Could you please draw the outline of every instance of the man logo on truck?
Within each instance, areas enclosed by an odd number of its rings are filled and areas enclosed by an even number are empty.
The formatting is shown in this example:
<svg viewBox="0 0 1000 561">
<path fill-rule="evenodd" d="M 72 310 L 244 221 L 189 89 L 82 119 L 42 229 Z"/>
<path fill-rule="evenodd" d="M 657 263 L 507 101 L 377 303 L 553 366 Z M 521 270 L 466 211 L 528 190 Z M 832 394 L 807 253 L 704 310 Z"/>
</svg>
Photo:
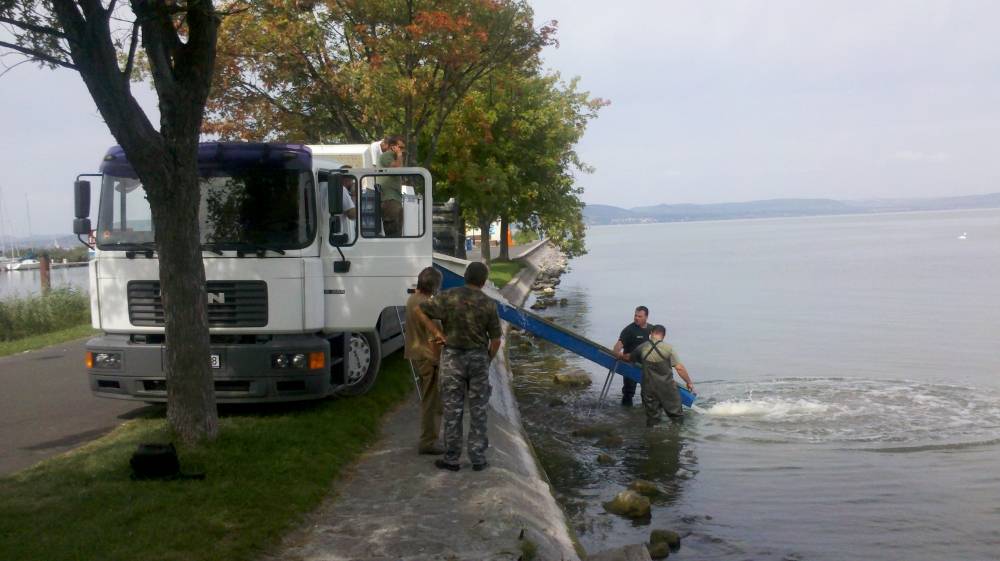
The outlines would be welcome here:
<svg viewBox="0 0 1000 561">
<path fill-rule="evenodd" d="M 213 293 L 209 292 L 207 295 L 207 304 L 225 304 L 225 292 Z"/>
</svg>

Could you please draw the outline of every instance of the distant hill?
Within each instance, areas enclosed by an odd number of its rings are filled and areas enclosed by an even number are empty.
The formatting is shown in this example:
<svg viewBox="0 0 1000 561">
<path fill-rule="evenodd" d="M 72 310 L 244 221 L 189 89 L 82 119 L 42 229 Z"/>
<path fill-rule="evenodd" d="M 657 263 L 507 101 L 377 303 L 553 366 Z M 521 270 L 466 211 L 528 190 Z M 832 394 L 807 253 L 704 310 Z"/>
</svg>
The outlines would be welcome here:
<svg viewBox="0 0 1000 561">
<path fill-rule="evenodd" d="M 609 205 L 586 205 L 583 212 L 585 223 L 593 225 L 734 219 L 747 218 L 763 218 L 867 213 L 986 208 L 1000 208 L 1000 193 L 993 194 L 919 199 L 882 199 L 843 201 L 828 199 L 777 199 L 732 203 L 702 204 L 664 204 L 626 209 Z"/>
</svg>

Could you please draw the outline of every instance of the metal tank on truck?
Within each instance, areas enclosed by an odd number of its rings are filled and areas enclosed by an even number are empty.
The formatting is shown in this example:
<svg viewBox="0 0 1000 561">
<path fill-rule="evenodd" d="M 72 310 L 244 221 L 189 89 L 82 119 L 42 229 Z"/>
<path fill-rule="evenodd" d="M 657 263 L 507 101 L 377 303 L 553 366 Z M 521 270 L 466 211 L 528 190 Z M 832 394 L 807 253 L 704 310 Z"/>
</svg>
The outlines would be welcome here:
<svg viewBox="0 0 1000 561">
<path fill-rule="evenodd" d="M 199 145 L 201 246 L 206 277 L 207 311 L 211 343 L 210 360 L 218 402 L 259 402 L 299 400 L 365 393 L 374 385 L 382 358 L 403 346 L 399 311 L 414 288 L 417 273 L 432 262 L 431 218 L 432 181 L 425 168 L 374 169 L 368 145 L 311 146 L 273 143 L 213 143 Z M 95 254 L 89 268 L 92 324 L 102 333 L 86 344 L 86 361 L 91 389 L 97 396 L 156 402 L 166 401 L 164 316 L 159 286 L 159 264 L 149 204 L 142 184 L 120 147 L 109 149 L 97 174 L 79 175 L 75 184 L 76 206 L 75 234 L 90 235 Z M 397 200 L 402 207 L 402 225 L 387 230 L 382 211 L 386 200 Z M 96 225 L 89 221 L 91 178 L 99 185 Z"/>
</svg>

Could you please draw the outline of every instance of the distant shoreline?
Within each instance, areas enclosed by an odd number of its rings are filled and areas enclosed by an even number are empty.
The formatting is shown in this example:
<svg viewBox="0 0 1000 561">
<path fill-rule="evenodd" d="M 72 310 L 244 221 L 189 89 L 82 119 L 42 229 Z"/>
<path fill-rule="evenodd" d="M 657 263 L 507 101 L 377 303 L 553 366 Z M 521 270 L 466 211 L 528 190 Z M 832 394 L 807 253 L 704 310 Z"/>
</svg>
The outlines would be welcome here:
<svg viewBox="0 0 1000 561">
<path fill-rule="evenodd" d="M 666 224 L 753 221 L 798 219 L 803 218 L 823 218 L 846 217 L 873 216 L 912 214 L 932 214 L 952 212 L 979 212 L 1000 210 L 1000 206 L 989 207 L 938 209 L 893 210 L 881 211 L 833 213 L 817 214 L 800 214 L 780 216 L 768 216 L 750 217 L 746 216 L 699 218 L 679 219 L 658 219 L 605 222 L 585 222 L 587 227 L 627 226 L 636 226 Z"/>
</svg>

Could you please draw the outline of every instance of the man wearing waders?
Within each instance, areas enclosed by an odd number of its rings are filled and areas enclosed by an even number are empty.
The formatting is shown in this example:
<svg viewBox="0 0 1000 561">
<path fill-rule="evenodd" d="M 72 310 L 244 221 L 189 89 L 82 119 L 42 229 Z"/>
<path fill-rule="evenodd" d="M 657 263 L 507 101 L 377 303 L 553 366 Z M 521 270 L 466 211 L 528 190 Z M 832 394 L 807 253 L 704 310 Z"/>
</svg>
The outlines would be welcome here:
<svg viewBox="0 0 1000 561">
<path fill-rule="evenodd" d="M 679 392 L 672 376 L 672 370 L 676 369 L 679 376 L 684 380 L 689 391 L 694 392 L 694 387 L 688 373 L 671 346 L 663 341 L 666 332 L 664 325 L 654 325 L 651 330 L 649 340 L 631 352 L 631 360 L 642 365 L 641 399 L 647 416 L 646 426 L 650 427 L 659 423 L 661 408 L 669 418 L 679 420 L 683 418 L 682 405 Z"/>
</svg>

